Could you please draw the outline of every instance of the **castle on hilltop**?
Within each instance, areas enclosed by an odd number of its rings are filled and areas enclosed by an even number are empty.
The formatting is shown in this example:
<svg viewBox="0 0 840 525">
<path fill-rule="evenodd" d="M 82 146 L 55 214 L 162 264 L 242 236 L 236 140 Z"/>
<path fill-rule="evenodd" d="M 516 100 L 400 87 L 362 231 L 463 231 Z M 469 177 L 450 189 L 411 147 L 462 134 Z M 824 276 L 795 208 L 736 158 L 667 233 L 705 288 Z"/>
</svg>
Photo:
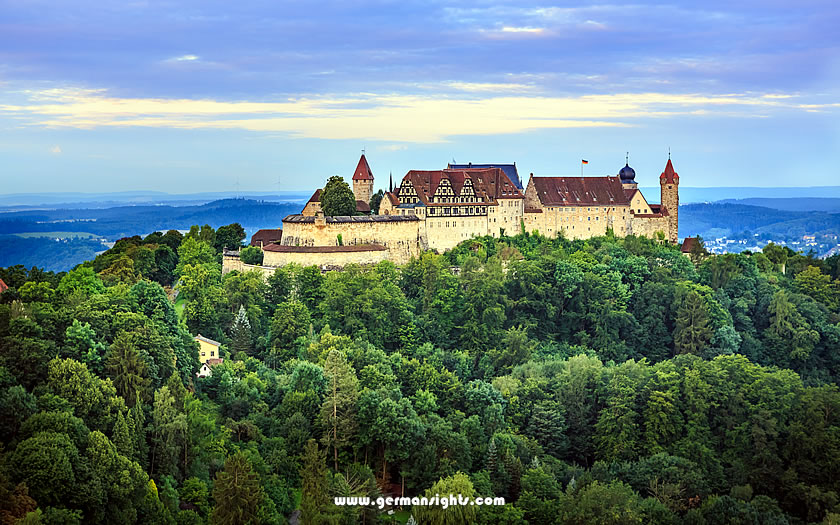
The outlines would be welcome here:
<svg viewBox="0 0 840 525">
<path fill-rule="evenodd" d="M 531 174 L 524 189 L 515 164 L 449 164 L 442 170 L 411 170 L 384 194 L 378 214 L 372 215 L 369 203 L 374 191 L 374 175 L 363 153 L 352 178 L 358 216 L 325 217 L 320 205 L 321 190 L 316 190 L 300 214 L 284 217 L 281 242 L 264 245 L 264 266 L 270 268 L 294 262 L 299 264 L 338 267 L 351 263 L 372 264 L 386 259 L 402 265 L 425 250 L 445 251 L 475 236 L 514 234 L 523 229 L 550 237 L 561 235 L 573 239 L 583 239 L 606 234 L 609 229 L 619 236 L 640 235 L 676 243 L 678 234 L 679 178 L 669 158 L 660 177 L 660 204 L 649 203 L 638 187 L 635 171 L 626 163 L 616 176 L 561 177 L 537 177 Z M 225 272 L 243 267 L 235 253 L 225 253 Z"/>
</svg>

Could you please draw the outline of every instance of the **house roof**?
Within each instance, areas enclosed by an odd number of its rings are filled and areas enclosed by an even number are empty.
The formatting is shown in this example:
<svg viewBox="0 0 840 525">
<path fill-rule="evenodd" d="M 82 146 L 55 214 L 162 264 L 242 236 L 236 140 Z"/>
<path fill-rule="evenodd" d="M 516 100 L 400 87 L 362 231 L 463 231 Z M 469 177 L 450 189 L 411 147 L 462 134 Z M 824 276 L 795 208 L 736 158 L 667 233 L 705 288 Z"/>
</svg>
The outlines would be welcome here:
<svg viewBox="0 0 840 525">
<path fill-rule="evenodd" d="M 373 180 L 374 178 L 371 170 L 364 154 L 362 154 L 355 170 L 352 180 Z"/>
<path fill-rule="evenodd" d="M 1 278 L 0 281 L 0 293 L 4 292 L 5 291 L 9 288 L 6 284 Z"/>
<path fill-rule="evenodd" d="M 205 337 L 200 334 L 199 334 L 194 337 L 194 340 L 198 341 L 202 341 L 216 346 L 221 346 L 221 343 Z"/>
<path fill-rule="evenodd" d="M 681 252 L 686 253 L 690 253 L 696 248 L 694 247 L 699 247 L 698 237 L 686 237 L 683 242 L 681 248 Z"/>
<path fill-rule="evenodd" d="M 224 359 L 222 358 L 210 358 L 204 363 L 208 366 L 214 366 L 223 363 Z"/>
<path fill-rule="evenodd" d="M 282 240 L 282 229 L 260 229 L 251 237 L 250 246 L 260 246 L 260 244 L 268 244 Z"/>
<path fill-rule="evenodd" d="M 327 253 L 350 252 L 377 251 L 383 251 L 387 249 L 385 246 L 378 244 L 362 244 L 342 246 L 289 246 L 274 244 L 270 244 L 263 249 L 266 251 L 280 253 Z"/>
<path fill-rule="evenodd" d="M 660 183 L 673 184 L 677 184 L 679 181 L 679 175 L 675 172 L 670 158 L 669 158 L 666 165 L 665 169 L 660 176 Z"/>
<path fill-rule="evenodd" d="M 447 180 L 454 194 L 459 197 L 467 184 L 472 186 L 476 199 L 473 203 L 480 202 L 487 204 L 493 204 L 499 199 L 506 199 L 523 198 L 524 196 L 520 190 L 510 179 L 501 168 L 482 168 L 480 169 L 451 169 L 427 171 L 423 170 L 411 170 L 404 176 L 403 181 L 407 180 L 413 187 L 420 202 L 425 205 L 438 206 L 449 206 L 468 203 L 433 203 L 432 199 L 440 186 Z M 479 196 L 482 200 L 478 200 Z"/>
<path fill-rule="evenodd" d="M 522 191 L 524 188 L 515 163 L 511 164 L 476 164 L 472 163 L 464 164 L 459 164 L 451 163 L 447 165 L 447 169 L 471 169 L 494 168 L 498 168 L 502 169 L 511 181 Z"/>
<path fill-rule="evenodd" d="M 608 176 L 604 177 L 532 177 L 534 188 L 541 203 L 545 206 L 571 206 L 598 205 L 603 206 L 626 205 L 630 202 L 628 195 L 617 176 Z"/>
<path fill-rule="evenodd" d="M 399 200 L 397 196 L 392 192 L 385 192 L 385 197 L 390 201 L 392 205 L 396 205 L 395 206 L 399 204 Z"/>
<path fill-rule="evenodd" d="M 315 191 L 308 201 L 308 203 L 311 202 L 320 202 L 320 197 L 322 190 L 323 189 L 316 189 Z"/>
</svg>

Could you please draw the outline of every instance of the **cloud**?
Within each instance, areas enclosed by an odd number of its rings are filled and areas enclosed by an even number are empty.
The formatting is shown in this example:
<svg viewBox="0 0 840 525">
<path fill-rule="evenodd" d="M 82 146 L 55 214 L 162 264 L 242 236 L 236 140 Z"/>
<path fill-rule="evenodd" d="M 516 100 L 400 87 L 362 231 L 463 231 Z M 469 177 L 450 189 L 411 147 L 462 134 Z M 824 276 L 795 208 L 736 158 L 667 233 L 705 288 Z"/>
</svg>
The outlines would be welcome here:
<svg viewBox="0 0 840 525">
<path fill-rule="evenodd" d="M 529 96 L 525 94 L 489 94 L 480 89 L 457 96 L 358 93 L 353 95 L 292 98 L 274 102 L 234 101 L 189 99 L 117 98 L 99 90 L 52 90 L 28 93 L 29 102 L 16 105 L 0 105 L 0 112 L 19 118 L 31 125 L 53 128 L 98 128 L 137 127 L 191 129 L 237 129 L 268 133 L 284 133 L 294 137 L 330 139 L 363 139 L 393 142 L 439 143 L 455 136 L 516 134 L 540 129 L 635 126 L 646 119 L 696 115 L 756 117 L 778 110 L 802 111 L 832 108 L 830 104 L 815 105 L 784 94 L 735 93 L 714 95 L 696 94 L 637 93 L 575 96 Z"/>
<path fill-rule="evenodd" d="M 62 153 L 62 150 L 60 146 L 58 145 L 56 145 L 50 148 L 50 153 L 55 154 L 57 155 Z"/>
<path fill-rule="evenodd" d="M 181 56 L 173 57 L 166 60 L 169 62 L 186 62 L 197 61 L 201 58 L 199 56 L 192 54 L 186 54 Z"/>
</svg>

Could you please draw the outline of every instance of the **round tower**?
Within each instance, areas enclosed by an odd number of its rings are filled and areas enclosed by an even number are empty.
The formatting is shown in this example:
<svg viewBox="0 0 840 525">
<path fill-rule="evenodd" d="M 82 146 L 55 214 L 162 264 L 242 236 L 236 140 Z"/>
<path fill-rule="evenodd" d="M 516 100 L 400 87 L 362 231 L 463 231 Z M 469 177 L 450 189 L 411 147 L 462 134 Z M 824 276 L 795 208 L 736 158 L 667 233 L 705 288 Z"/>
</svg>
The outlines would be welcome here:
<svg viewBox="0 0 840 525">
<path fill-rule="evenodd" d="M 671 160 L 669 156 L 665 169 L 660 176 L 661 198 L 661 204 L 663 211 L 667 211 L 668 215 L 668 232 L 666 232 L 667 239 L 674 244 L 678 241 L 678 218 L 679 198 L 678 194 L 679 176 L 674 170 Z"/>
<path fill-rule="evenodd" d="M 362 201 L 366 203 L 369 203 L 373 194 L 374 177 L 363 152 L 352 178 L 354 195 L 356 200 Z"/>
</svg>

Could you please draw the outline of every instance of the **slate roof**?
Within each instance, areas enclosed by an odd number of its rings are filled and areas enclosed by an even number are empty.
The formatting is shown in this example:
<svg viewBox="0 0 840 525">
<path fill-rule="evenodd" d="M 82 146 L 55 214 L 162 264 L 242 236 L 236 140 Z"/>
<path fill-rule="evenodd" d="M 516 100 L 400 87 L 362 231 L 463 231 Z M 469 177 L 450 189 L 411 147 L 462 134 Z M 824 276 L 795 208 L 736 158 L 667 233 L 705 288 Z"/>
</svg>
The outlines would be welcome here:
<svg viewBox="0 0 840 525">
<path fill-rule="evenodd" d="M 534 188 L 541 203 L 545 206 L 603 206 L 628 205 L 630 200 L 622 185 L 618 176 L 606 177 L 533 177 Z"/>
<path fill-rule="evenodd" d="M 351 180 L 373 180 L 374 178 L 371 170 L 364 154 L 362 154 L 359 161 L 353 176 Z"/>
<path fill-rule="evenodd" d="M 520 177 L 515 163 L 511 164 L 475 164 L 471 163 L 465 164 L 459 164 L 449 163 L 446 169 L 470 169 L 493 168 L 499 168 L 503 170 L 508 177 L 520 190 L 524 190 L 523 184 Z"/>
<path fill-rule="evenodd" d="M 278 242 L 282 240 L 282 229 L 260 229 L 251 237 L 250 246 L 260 246 L 261 244 L 266 245 L 274 242 Z"/>
<path fill-rule="evenodd" d="M 446 178 L 449 182 L 455 195 L 459 197 L 467 179 L 471 181 L 476 198 L 481 197 L 481 201 L 476 200 L 472 203 L 493 204 L 500 199 L 525 198 L 520 190 L 510 179 L 501 168 L 482 168 L 480 169 L 452 169 L 425 171 L 421 170 L 410 170 L 402 180 L 407 179 L 414 188 L 421 203 L 428 206 L 443 206 L 464 205 L 469 203 L 433 203 L 432 199 L 441 183 Z"/>
<path fill-rule="evenodd" d="M 325 253 L 348 252 L 375 251 L 383 251 L 387 249 L 385 246 L 378 244 L 362 244 L 342 246 L 286 246 L 273 244 L 265 247 L 265 251 L 281 253 Z"/>
<path fill-rule="evenodd" d="M 221 346 L 221 343 L 205 337 L 200 334 L 199 334 L 194 337 L 194 340 L 201 341 L 217 346 Z"/>
</svg>

